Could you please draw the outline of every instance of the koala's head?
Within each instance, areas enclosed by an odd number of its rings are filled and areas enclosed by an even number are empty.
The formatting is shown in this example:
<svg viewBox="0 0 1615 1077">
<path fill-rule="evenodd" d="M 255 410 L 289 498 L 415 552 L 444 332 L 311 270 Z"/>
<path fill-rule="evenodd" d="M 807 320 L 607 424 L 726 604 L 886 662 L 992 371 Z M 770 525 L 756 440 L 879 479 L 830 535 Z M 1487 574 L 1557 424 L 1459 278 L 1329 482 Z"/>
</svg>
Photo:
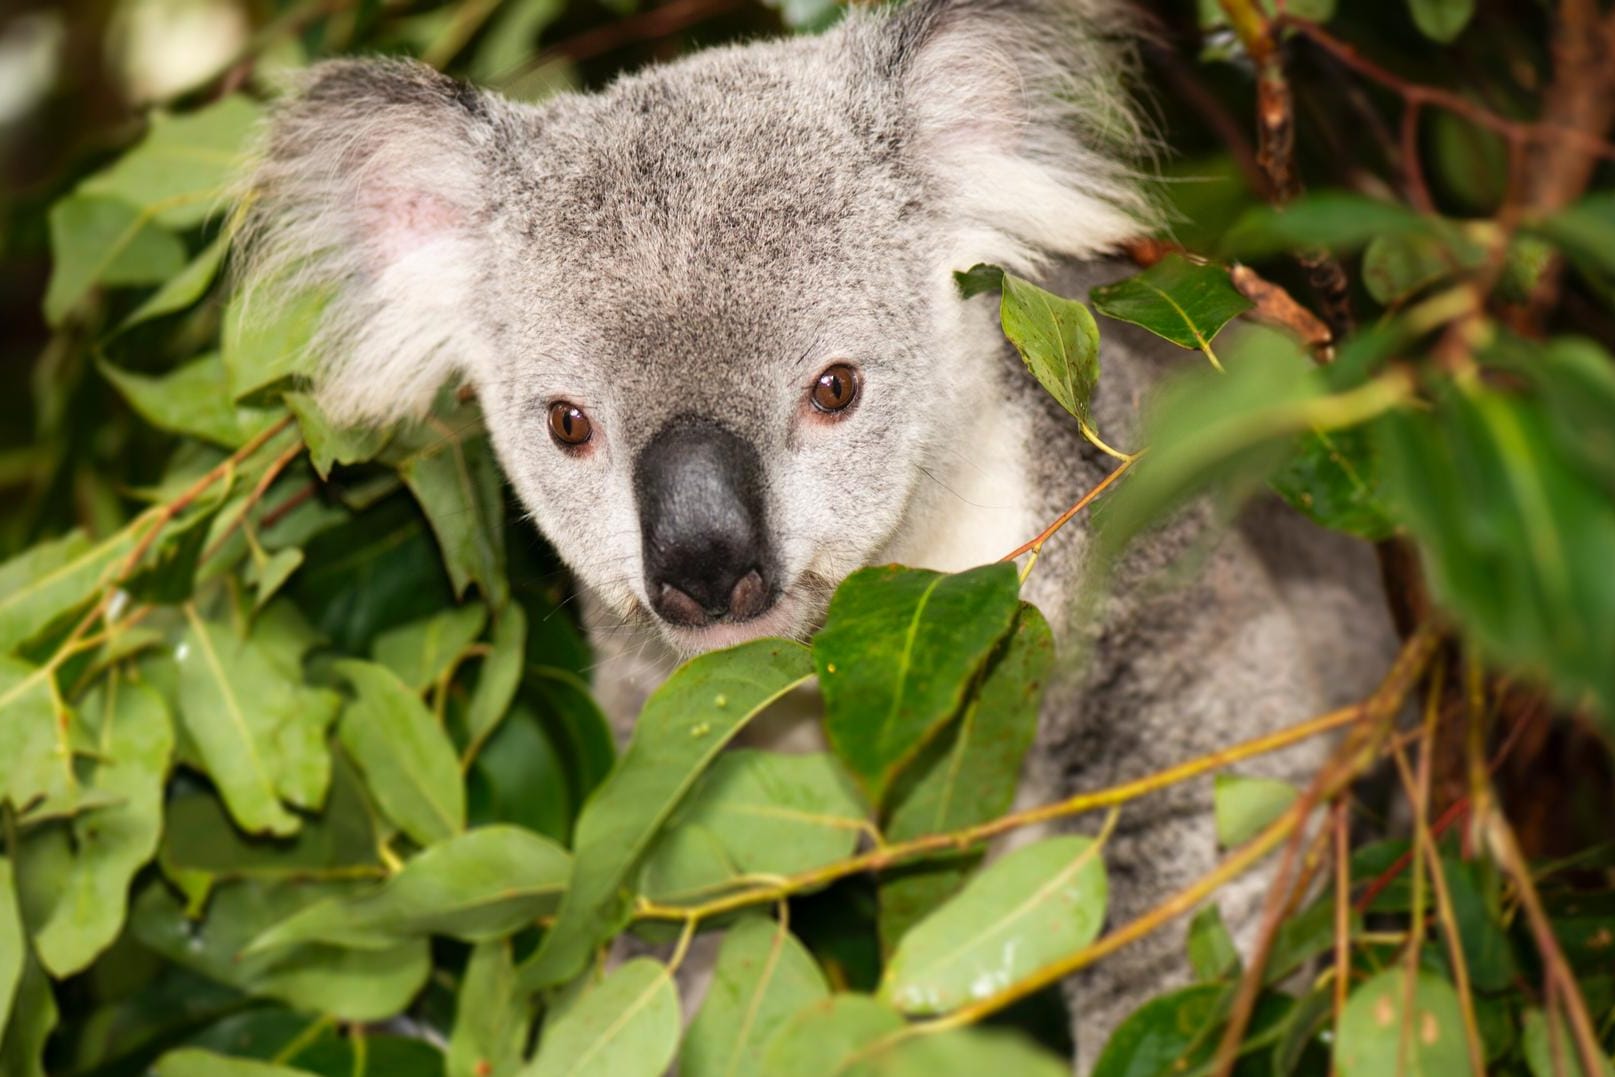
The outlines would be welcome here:
<svg viewBox="0 0 1615 1077">
<path fill-rule="evenodd" d="M 520 106 L 403 61 L 343 61 L 318 66 L 275 113 L 256 169 L 246 234 L 253 279 L 332 290 L 320 339 L 320 400 L 338 420 L 377 421 L 419 409 L 449 377 L 473 384 L 504 467 L 534 519 L 584 585 L 623 620 L 655 623 L 681 652 L 810 627 L 831 584 L 878 556 L 900 531 L 921 475 L 995 404 L 991 357 L 965 328 L 992 318 L 980 300 L 967 314 L 950 274 L 984 260 L 1030 272 L 1047 258 L 1095 253 L 1138 231 L 1144 203 L 1124 162 L 1138 135 L 1121 90 L 1122 55 L 1084 0 L 917 0 L 894 10 L 853 12 L 824 36 L 713 50 L 618 81 L 603 92 Z"/>
</svg>

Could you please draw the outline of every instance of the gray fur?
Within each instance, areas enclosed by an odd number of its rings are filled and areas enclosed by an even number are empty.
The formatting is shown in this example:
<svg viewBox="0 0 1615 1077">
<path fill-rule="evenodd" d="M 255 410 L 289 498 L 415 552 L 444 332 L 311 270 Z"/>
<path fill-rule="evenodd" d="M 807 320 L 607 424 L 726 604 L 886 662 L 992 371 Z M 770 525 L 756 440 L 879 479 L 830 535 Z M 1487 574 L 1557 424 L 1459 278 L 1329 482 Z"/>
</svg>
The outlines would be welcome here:
<svg viewBox="0 0 1615 1077">
<path fill-rule="evenodd" d="M 596 687 L 621 729 L 680 657 L 758 633 L 809 635 L 836 583 L 856 567 L 893 560 L 952 570 L 995 559 L 1028 537 L 1101 477 L 1107 466 L 1004 346 L 990 299 L 959 300 L 950 273 L 984 260 L 1051 279 L 1067 295 L 1124 270 L 1092 260 L 1153 223 L 1135 169 L 1148 147 L 1127 105 L 1125 19 L 1089 0 L 918 0 L 894 11 L 855 11 L 825 36 L 713 50 L 620 80 L 601 93 L 517 106 L 402 61 L 348 61 L 319 65 L 278 111 L 265 139 L 247 222 L 248 279 L 270 299 L 308 283 L 336 289 L 322 332 L 321 401 L 341 419 L 380 419 L 419 409 L 446 378 L 475 386 L 505 470 L 533 518 L 577 576 L 600 663 Z M 1265 506 L 1220 539 L 1186 587 L 1162 588 L 1158 568 L 1196 539 L 1193 515 L 1154 536 L 1123 567 L 1097 625 L 1067 624 L 1082 592 L 1086 541 L 1079 525 L 1054 542 L 1027 587 L 1072 650 L 1092 654 L 1051 692 L 1028 786 L 1044 799 L 1135 775 L 1305 716 L 1364 692 L 1383 668 L 1390 634 L 1366 552 Z M 756 622 L 691 629 L 657 623 L 648 612 L 630 467 L 644 441 L 680 413 L 715 419 L 756 446 L 766 466 L 767 515 L 786 590 L 779 606 Z M 1111 853 L 1116 918 L 1126 918 L 1213 863 L 1208 787 L 1200 784 L 1128 809 Z M 1181 930 L 1139 945 L 1090 975 L 1075 1002 L 1080 1053 L 1087 1064 L 1116 1018 L 1179 975 Z M 1164 364 L 1185 359 L 1158 341 L 1107 325 L 1098 424 L 1113 442 L 1135 444 L 1138 404 Z M 831 424 L 803 407 L 815 375 L 836 359 L 859 363 L 866 383 L 856 411 Z M 586 453 L 561 453 L 546 434 L 546 408 L 558 398 L 585 408 L 597 432 Z M 1303 775 L 1316 750 L 1263 764 L 1274 774 Z"/>
</svg>

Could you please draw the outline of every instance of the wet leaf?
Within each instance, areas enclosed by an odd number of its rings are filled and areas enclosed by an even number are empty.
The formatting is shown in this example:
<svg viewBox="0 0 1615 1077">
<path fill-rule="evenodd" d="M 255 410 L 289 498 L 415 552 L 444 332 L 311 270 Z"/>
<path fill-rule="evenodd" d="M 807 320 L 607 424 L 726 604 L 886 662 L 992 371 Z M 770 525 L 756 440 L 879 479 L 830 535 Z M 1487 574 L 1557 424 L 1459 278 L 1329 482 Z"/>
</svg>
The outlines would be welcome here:
<svg viewBox="0 0 1615 1077">
<path fill-rule="evenodd" d="M 1467 1072 L 1470 1065 L 1464 1041 L 1459 999 L 1451 985 L 1430 973 L 1420 972 L 1415 979 L 1409 1008 L 1406 992 L 1406 971 L 1398 967 L 1381 972 L 1351 992 L 1336 1031 L 1335 1062 L 1344 1077 L 1361 1077 L 1400 1072 L 1412 1077 L 1426 1077 Z"/>
<path fill-rule="evenodd" d="M 339 727 L 339 737 L 363 775 L 382 812 L 416 842 L 425 847 L 462 831 L 465 823 L 465 797 L 457 757 L 448 736 L 419 698 L 388 669 L 375 663 L 341 659 L 333 667 L 354 686 L 356 696 L 345 708 Z"/>
<path fill-rule="evenodd" d="M 788 1019 L 805 1007 L 828 997 L 828 986 L 812 955 L 792 936 L 785 926 L 765 917 L 751 916 L 738 921 L 726 932 L 702 1007 L 687 1031 L 679 1057 L 680 1077 L 727 1077 L 762 1072 L 764 1047 Z"/>
<path fill-rule="evenodd" d="M 637 959 L 618 967 L 550 1026 L 543 1028 L 536 1057 L 521 1073 L 528 1077 L 660 1077 L 673 1060 L 680 1033 L 679 999 L 669 970 L 653 960 Z"/>
<path fill-rule="evenodd" d="M 581 970 L 593 948 L 616 930 L 626 910 L 622 886 L 678 804 L 735 733 L 758 713 L 812 676 L 808 649 L 790 641 L 764 639 L 698 657 L 677 670 L 648 701 L 635 726 L 633 740 L 614 771 L 589 799 L 576 828 L 573 882 L 562 903 L 559 915 L 540 950 L 521 969 L 523 987 L 534 989 L 563 982 Z"/>
<path fill-rule="evenodd" d="M 1013 566 L 1002 562 L 953 575 L 890 566 L 857 571 L 839 587 L 831 603 L 825 626 L 814 639 L 813 656 L 825 702 L 825 729 L 832 746 L 876 806 L 881 804 L 895 775 L 960 707 L 971 682 L 999 639 L 1008 632 L 1019 607 L 1017 574 Z"/>
<path fill-rule="evenodd" d="M 879 996 L 909 1014 L 942 1014 L 1002 989 L 1083 948 L 1097 936 L 1104 919 L 1109 888 L 1098 845 L 1090 838 L 1073 835 L 1044 840 L 1011 852 L 973 876 L 960 893 L 912 929 L 900 942 L 883 977 Z"/>
<path fill-rule="evenodd" d="M 1291 807 L 1299 796 L 1298 790 L 1291 784 L 1273 779 L 1242 777 L 1219 773 L 1214 780 L 1214 805 L 1216 829 L 1219 843 L 1227 848 L 1240 845 L 1254 837 Z"/>
<path fill-rule="evenodd" d="M 1234 287 L 1226 270 L 1219 266 L 1193 263 L 1177 254 L 1171 254 L 1143 272 L 1113 284 L 1096 287 L 1089 294 L 1095 310 L 1111 318 L 1137 325 L 1183 348 L 1207 351 L 1217 334 L 1228 322 L 1251 307 L 1251 302 Z"/>
<path fill-rule="evenodd" d="M 385 949 L 414 936 L 444 935 L 472 943 L 495 940 L 532 925 L 538 916 L 553 910 L 568 881 L 572 859 L 566 851 L 547 839 L 516 827 L 495 824 L 447 839 L 420 852 L 377 888 L 326 899 L 273 926 L 249 945 L 249 954 L 309 941 L 365 949 Z"/>
</svg>

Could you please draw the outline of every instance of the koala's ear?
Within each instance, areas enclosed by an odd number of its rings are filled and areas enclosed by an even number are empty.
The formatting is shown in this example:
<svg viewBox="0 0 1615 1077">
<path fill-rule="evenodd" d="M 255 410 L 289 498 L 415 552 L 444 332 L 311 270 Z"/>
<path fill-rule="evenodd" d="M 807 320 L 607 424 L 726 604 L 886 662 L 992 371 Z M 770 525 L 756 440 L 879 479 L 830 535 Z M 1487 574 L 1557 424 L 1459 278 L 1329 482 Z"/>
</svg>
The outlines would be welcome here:
<svg viewBox="0 0 1615 1077">
<path fill-rule="evenodd" d="M 1150 141 L 1128 98 L 1136 32 L 1123 4 L 1083 0 L 912 0 L 885 18 L 878 61 L 898 84 L 913 149 L 924 172 L 943 193 L 960 228 L 947 255 L 964 267 L 982 260 L 1032 270 L 1051 256 L 1089 257 L 1148 229 L 1155 219 L 1139 165 L 1150 152 Z"/>
<path fill-rule="evenodd" d="M 488 182 L 502 124 L 511 123 L 512 107 L 416 63 L 392 60 L 323 62 L 305 74 L 271 114 L 246 184 L 237 254 L 250 305 L 290 298 L 312 287 L 330 294 L 316 341 L 318 399 L 334 418 L 347 422 L 388 419 L 423 407 L 448 377 L 474 373 L 482 357 L 479 333 L 468 311 L 489 210 Z"/>
</svg>

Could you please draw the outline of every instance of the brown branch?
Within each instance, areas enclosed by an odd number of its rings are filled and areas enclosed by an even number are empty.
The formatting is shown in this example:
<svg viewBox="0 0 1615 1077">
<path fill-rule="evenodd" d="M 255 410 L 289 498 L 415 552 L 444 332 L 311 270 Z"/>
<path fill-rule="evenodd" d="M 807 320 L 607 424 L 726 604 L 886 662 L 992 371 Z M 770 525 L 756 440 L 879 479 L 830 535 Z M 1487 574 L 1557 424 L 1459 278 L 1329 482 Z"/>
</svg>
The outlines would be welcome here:
<svg viewBox="0 0 1615 1077">
<path fill-rule="evenodd" d="M 1028 553 L 1037 553 L 1053 535 L 1121 478 L 1131 465 L 1136 456 L 1122 462 L 1084 495 L 1072 506 L 1064 512 L 1037 536 L 1003 557 L 999 561 L 1012 561 Z"/>
</svg>

